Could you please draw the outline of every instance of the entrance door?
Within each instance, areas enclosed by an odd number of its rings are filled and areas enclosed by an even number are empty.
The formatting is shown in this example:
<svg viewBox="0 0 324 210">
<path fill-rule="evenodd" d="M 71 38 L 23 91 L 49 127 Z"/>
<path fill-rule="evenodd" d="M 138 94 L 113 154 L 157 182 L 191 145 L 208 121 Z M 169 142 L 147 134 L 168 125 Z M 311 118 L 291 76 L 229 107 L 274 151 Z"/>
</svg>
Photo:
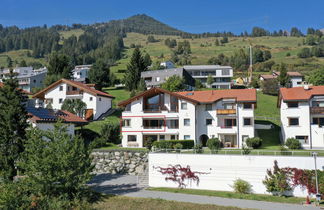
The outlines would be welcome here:
<svg viewBox="0 0 324 210">
<path fill-rule="evenodd" d="M 201 135 L 199 139 L 201 144 L 204 146 L 202 147 L 206 147 L 207 141 L 209 139 L 207 135 L 203 134 L 204 135 Z"/>
</svg>

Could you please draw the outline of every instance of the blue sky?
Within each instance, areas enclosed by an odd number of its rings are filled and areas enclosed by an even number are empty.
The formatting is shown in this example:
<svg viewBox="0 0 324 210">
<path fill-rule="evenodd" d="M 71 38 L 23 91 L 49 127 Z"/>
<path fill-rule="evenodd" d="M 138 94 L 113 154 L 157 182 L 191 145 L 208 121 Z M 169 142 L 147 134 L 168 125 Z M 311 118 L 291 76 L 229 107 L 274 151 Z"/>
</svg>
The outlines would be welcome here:
<svg viewBox="0 0 324 210">
<path fill-rule="evenodd" d="M 0 0 L 0 6 L 1 10 L 0 15 L 0 24 L 7 26 L 10 25 L 16 25 L 22 27 L 47 24 L 49 26 L 55 24 L 63 24 L 104 22 L 115 19 L 122 19 L 137 14 L 145 13 L 169 25 L 188 32 L 197 33 L 202 32 L 231 31 L 235 33 L 239 33 L 245 30 L 250 32 L 253 26 L 258 26 L 263 27 L 269 30 L 286 29 L 296 26 L 304 31 L 309 27 L 320 28 L 324 28 L 324 0 L 310 0 L 306 1 L 298 0 L 212 0 L 138 0 L 120 0 L 116 1 L 106 0 Z"/>
</svg>

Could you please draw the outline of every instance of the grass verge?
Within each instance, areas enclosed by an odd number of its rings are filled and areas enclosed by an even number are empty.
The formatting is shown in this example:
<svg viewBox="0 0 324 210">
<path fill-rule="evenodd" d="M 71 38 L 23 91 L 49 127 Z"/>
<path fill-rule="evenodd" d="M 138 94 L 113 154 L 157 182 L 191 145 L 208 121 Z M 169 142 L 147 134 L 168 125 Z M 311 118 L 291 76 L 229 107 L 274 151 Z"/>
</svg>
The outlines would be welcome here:
<svg viewBox="0 0 324 210">
<path fill-rule="evenodd" d="M 293 203 L 297 204 L 298 203 L 305 202 L 305 198 L 293 197 L 282 197 L 269 195 L 255 194 L 241 194 L 232 192 L 222 191 L 201 190 L 170 188 L 148 188 L 148 190 L 156 191 L 160 191 L 176 193 L 191 194 L 196 195 L 211 196 L 227 198 L 242 199 L 250 200 L 265 201 L 270 202 L 289 203 Z"/>
<path fill-rule="evenodd" d="M 239 210 L 242 208 L 232 207 L 227 207 L 215 205 L 205 204 L 197 204 L 193 203 L 185 202 L 170 201 L 161 199 L 141 198 L 133 198 L 121 196 L 114 196 L 107 198 L 102 201 L 98 203 L 93 205 L 93 209 L 108 210 L 114 209 L 123 210 L 138 210 L 136 209 L 147 210 L 155 209 L 164 210 L 184 210 L 182 209 L 191 210 L 197 210 L 195 209 L 204 210 Z"/>
</svg>

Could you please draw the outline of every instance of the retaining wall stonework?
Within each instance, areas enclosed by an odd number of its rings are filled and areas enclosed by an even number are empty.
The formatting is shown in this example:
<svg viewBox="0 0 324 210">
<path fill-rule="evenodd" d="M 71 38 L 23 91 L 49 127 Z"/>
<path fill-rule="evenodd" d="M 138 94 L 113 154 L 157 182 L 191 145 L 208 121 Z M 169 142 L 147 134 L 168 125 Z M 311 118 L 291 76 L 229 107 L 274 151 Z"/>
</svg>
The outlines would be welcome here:
<svg viewBox="0 0 324 210">
<path fill-rule="evenodd" d="M 148 153 L 144 151 L 119 150 L 94 150 L 92 154 L 93 158 L 93 162 L 95 166 L 94 173 L 97 174 L 103 173 L 116 174 L 123 174 L 136 175 L 144 173 L 148 166 Z"/>
</svg>

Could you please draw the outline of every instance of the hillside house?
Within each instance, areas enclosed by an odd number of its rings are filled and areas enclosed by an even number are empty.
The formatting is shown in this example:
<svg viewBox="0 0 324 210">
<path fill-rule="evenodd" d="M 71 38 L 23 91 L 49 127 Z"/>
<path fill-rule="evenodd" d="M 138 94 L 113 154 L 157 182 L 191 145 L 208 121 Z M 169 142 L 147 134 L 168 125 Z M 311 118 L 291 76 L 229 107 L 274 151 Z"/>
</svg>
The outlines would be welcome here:
<svg viewBox="0 0 324 210">
<path fill-rule="evenodd" d="M 72 70 L 73 76 L 73 80 L 76 81 L 84 83 L 88 83 L 86 81 L 88 78 L 88 76 L 90 69 L 92 65 L 78 65 Z"/>
<path fill-rule="evenodd" d="M 60 109 L 65 99 L 81 99 L 87 106 L 85 117 L 86 120 L 96 120 L 102 115 L 108 111 L 112 108 L 112 101 L 114 97 L 104 92 L 95 89 L 94 85 L 84 84 L 80 82 L 65 79 L 61 79 L 42 90 L 34 95 L 33 98 L 39 99 L 41 104 L 42 102 L 44 108 L 50 104 L 53 109 Z"/>
<path fill-rule="evenodd" d="M 301 87 L 305 85 L 307 83 L 304 81 L 304 77 L 301 73 L 297 72 L 287 72 L 287 74 L 289 78 L 289 87 Z M 280 74 L 280 72 L 272 71 L 274 72 L 270 75 L 263 74 L 259 76 L 261 82 L 262 81 L 274 79 L 277 79 Z"/>
<path fill-rule="evenodd" d="M 184 92 L 172 92 L 159 88 L 153 88 L 118 104 L 125 109 L 122 114 L 122 143 L 123 147 L 142 147 L 149 137 L 155 141 L 172 140 L 195 140 L 195 144 L 200 143 L 206 146 L 207 139 L 217 137 L 222 141 L 225 147 L 232 148 L 241 148 L 246 138 L 254 137 L 254 110 L 257 102 L 255 89 L 231 90 L 186 91 Z"/>
</svg>

